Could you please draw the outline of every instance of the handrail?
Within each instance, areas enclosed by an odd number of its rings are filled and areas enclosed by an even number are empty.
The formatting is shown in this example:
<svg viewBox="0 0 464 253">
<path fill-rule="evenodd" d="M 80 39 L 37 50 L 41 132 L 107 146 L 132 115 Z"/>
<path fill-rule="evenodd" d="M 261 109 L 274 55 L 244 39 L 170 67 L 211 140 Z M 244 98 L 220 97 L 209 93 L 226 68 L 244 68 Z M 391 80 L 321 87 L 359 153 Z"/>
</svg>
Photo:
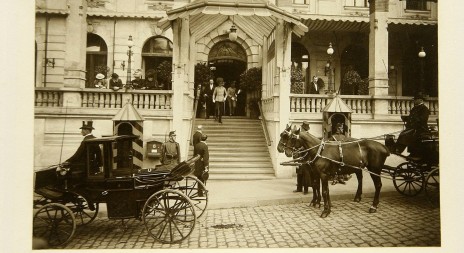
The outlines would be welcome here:
<svg viewBox="0 0 464 253">
<path fill-rule="evenodd" d="M 261 100 L 259 100 L 258 103 L 258 105 L 261 116 L 262 127 L 264 128 L 264 133 L 267 145 L 270 146 L 271 146 L 270 134 L 269 136 L 266 120 L 262 109 Z"/>
<path fill-rule="evenodd" d="M 192 119 L 190 129 L 189 135 L 190 141 L 189 140 L 190 145 L 193 145 L 193 137 L 194 131 L 193 131 L 195 124 L 197 111 L 199 99 L 201 91 L 201 85 L 199 85 L 197 89 L 197 93 L 194 99 L 194 107 L 192 115 Z"/>
</svg>

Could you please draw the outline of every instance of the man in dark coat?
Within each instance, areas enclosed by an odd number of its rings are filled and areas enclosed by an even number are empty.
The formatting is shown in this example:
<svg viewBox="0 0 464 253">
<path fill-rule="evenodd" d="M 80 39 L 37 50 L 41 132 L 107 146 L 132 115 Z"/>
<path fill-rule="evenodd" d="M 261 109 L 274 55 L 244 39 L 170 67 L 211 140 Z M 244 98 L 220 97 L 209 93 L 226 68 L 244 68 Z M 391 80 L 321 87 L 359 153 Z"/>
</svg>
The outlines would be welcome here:
<svg viewBox="0 0 464 253">
<path fill-rule="evenodd" d="M 81 129 L 81 133 L 84 137 L 84 138 L 74 155 L 67 159 L 65 163 L 69 164 L 71 168 L 80 169 L 84 169 L 86 165 L 87 159 L 87 153 L 89 154 L 89 166 L 90 164 L 89 173 L 94 174 L 100 173 L 100 166 L 102 166 L 101 151 L 97 144 L 86 145 L 84 141 L 90 140 L 96 138 L 96 137 L 92 135 L 93 125 L 92 121 L 84 122 L 83 120 Z M 90 150 L 87 152 L 87 147 Z"/>
<path fill-rule="evenodd" d="M 414 106 L 411 110 L 409 116 L 402 116 L 403 120 L 406 124 L 406 129 L 401 132 L 398 138 L 396 145 L 396 153 L 401 154 L 404 150 L 407 145 L 409 153 L 410 151 L 410 156 L 415 156 L 420 152 L 420 148 L 418 143 L 420 136 L 429 133 L 428 125 L 427 124 L 430 113 L 429 109 L 424 105 L 424 100 L 423 95 L 419 93 L 414 98 Z"/>
<path fill-rule="evenodd" d="M 296 168 L 297 180 L 297 189 L 293 191 L 296 192 L 304 192 L 305 195 L 308 194 L 308 187 L 312 185 L 311 180 L 310 171 L 310 167 L 309 165 L 305 163 L 305 164 L 301 165 Z M 300 134 L 303 134 L 308 133 L 309 129 L 310 129 L 309 122 L 306 121 L 305 120 L 301 126 L 301 130 Z"/>
<path fill-rule="evenodd" d="M 202 127 L 203 129 L 202 125 L 198 125 L 197 128 L 197 129 L 192 138 L 192 143 L 195 148 L 195 145 L 201 141 L 202 133 Z"/>
<path fill-rule="evenodd" d="M 194 152 L 193 156 L 200 155 L 200 159 L 198 159 L 195 163 L 195 167 L 194 174 L 201 182 L 205 184 L 208 177 L 209 167 L 209 152 L 208 147 L 206 143 L 207 137 L 207 135 L 203 134 L 202 133 L 201 140 L 201 141 L 194 146 Z M 203 187 L 199 186 L 199 196 L 202 197 L 203 195 Z"/>
<path fill-rule="evenodd" d="M 305 93 L 308 94 L 319 94 L 320 87 L 321 89 L 323 85 L 323 83 L 322 79 L 318 78 L 317 76 L 313 76 L 313 81 L 307 85 Z"/>
<path fill-rule="evenodd" d="M 206 107 L 205 110 L 205 119 L 207 119 L 210 117 L 208 116 L 213 116 L 215 115 L 214 110 L 215 106 L 213 102 L 213 93 L 215 88 L 213 79 L 209 79 L 209 84 L 204 87 L 203 92 L 203 96 Z"/>
</svg>

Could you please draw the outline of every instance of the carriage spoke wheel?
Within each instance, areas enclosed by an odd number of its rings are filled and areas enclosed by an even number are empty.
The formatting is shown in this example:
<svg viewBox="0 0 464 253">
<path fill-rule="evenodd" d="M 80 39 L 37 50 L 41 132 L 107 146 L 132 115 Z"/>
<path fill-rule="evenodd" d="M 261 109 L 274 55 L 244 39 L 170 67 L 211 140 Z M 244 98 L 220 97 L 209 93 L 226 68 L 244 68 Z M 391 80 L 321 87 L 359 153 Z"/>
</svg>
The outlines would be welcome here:
<svg viewBox="0 0 464 253">
<path fill-rule="evenodd" d="M 87 200 L 82 196 L 77 194 L 73 194 L 72 198 L 72 202 L 67 204 L 66 206 L 72 211 L 76 219 L 76 222 L 77 226 L 80 226 L 88 224 L 93 221 L 96 217 L 98 213 L 99 207 L 98 203 L 89 204 Z M 89 205 L 93 205 L 91 210 Z"/>
<path fill-rule="evenodd" d="M 142 219 L 149 234 L 156 240 L 162 243 L 177 243 L 187 238 L 192 232 L 195 226 L 196 221 L 195 208 L 193 204 L 187 196 L 178 190 L 166 189 L 155 193 L 147 200 L 143 208 L 142 215 Z"/>
<path fill-rule="evenodd" d="M 72 211 L 67 207 L 61 204 L 55 203 L 51 203 L 45 205 L 38 210 L 34 216 L 33 221 L 33 236 L 46 240 L 49 246 L 58 246 L 66 244 L 70 240 L 74 233 L 76 228 L 76 223 L 74 215 Z"/>
<path fill-rule="evenodd" d="M 393 180 L 394 186 L 398 192 L 406 196 L 416 196 L 422 191 L 422 187 L 424 179 L 424 175 L 422 173 L 415 165 L 408 162 L 406 162 L 397 166 L 397 167 L 393 174 Z"/>
<path fill-rule="evenodd" d="M 186 195 L 192 202 L 195 208 L 195 213 L 199 219 L 205 212 L 207 208 L 208 202 L 208 192 L 205 186 L 199 179 L 194 176 L 186 176 L 182 181 L 178 181 L 174 187 L 176 189 L 180 191 Z"/>
<path fill-rule="evenodd" d="M 439 177 L 439 168 L 435 168 L 428 174 L 426 179 L 425 182 L 425 192 L 430 203 L 435 207 L 439 207 L 440 205 L 440 199 L 439 182 L 440 184 Z"/>
</svg>

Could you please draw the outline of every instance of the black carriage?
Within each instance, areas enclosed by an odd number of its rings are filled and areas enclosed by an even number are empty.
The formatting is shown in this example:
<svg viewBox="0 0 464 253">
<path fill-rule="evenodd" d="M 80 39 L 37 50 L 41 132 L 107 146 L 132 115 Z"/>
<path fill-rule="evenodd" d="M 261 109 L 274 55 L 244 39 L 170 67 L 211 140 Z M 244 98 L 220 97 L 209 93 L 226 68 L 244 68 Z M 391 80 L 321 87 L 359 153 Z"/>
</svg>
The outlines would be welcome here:
<svg viewBox="0 0 464 253">
<path fill-rule="evenodd" d="M 411 148 L 416 150 L 414 157 L 394 153 L 406 159 L 406 162 L 401 163 L 397 167 L 386 171 L 388 173 L 393 177 L 393 182 L 395 187 L 398 192 L 406 196 L 415 196 L 422 192 L 424 189 L 427 197 L 433 206 L 439 206 L 439 140 L 438 131 L 435 126 L 429 126 L 429 133 L 420 135 Z M 390 150 L 394 150 L 395 144 L 395 135 L 386 135 L 385 144 Z"/>
<path fill-rule="evenodd" d="M 179 164 L 173 168 L 158 167 L 151 169 L 134 169 L 132 161 L 132 142 L 139 136 L 111 136 L 84 141 L 87 148 L 87 162 L 81 166 L 75 166 L 57 165 L 35 172 L 34 197 L 34 206 L 36 210 L 33 221 L 33 236 L 45 239 L 51 247 L 68 243 L 78 227 L 91 223 L 97 216 L 100 204 L 105 203 L 108 219 L 123 219 L 136 218 L 143 222 L 149 234 L 156 240 L 163 243 L 175 243 L 186 239 L 192 232 L 198 217 L 203 215 L 207 207 L 208 199 L 208 193 L 203 183 L 194 176 L 190 176 L 194 168 L 194 162 L 199 159 L 199 155 Z M 101 161 L 95 162 L 90 155 L 91 150 L 96 150 L 101 153 Z"/>
</svg>

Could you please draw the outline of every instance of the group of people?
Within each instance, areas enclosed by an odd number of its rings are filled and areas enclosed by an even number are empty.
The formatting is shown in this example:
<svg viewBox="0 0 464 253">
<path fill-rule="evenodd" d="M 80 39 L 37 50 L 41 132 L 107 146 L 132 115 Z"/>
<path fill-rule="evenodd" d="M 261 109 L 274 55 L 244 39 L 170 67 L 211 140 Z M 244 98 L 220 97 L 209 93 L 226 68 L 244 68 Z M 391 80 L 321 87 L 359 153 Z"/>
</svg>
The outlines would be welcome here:
<svg viewBox="0 0 464 253">
<path fill-rule="evenodd" d="M 216 80 L 217 85 L 214 85 L 214 80 L 212 79 L 209 80 L 209 84 L 202 88 L 201 97 L 203 101 L 205 108 L 205 119 L 209 119 L 210 116 L 214 116 L 215 120 L 222 124 L 222 117 L 225 113 L 225 103 L 227 102 L 229 110 L 229 116 L 236 115 L 236 110 L 238 94 L 242 91 L 237 90 L 236 86 L 235 81 L 232 81 L 230 87 L 226 88 L 224 87 L 225 83 L 223 78 L 219 77 Z"/>
<path fill-rule="evenodd" d="M 153 70 L 148 70 L 146 73 L 146 79 L 142 79 L 142 69 L 138 69 L 133 73 L 134 79 L 128 84 L 123 85 L 123 84 L 117 73 L 112 73 L 111 78 L 109 81 L 109 86 L 104 74 L 100 73 L 97 74 L 93 83 L 93 87 L 103 89 L 109 88 L 110 89 L 116 90 L 124 88 L 131 89 L 136 89 L 157 90 L 161 90 L 165 89 L 164 84 L 158 82 L 156 76 L 156 72 Z"/>
</svg>

